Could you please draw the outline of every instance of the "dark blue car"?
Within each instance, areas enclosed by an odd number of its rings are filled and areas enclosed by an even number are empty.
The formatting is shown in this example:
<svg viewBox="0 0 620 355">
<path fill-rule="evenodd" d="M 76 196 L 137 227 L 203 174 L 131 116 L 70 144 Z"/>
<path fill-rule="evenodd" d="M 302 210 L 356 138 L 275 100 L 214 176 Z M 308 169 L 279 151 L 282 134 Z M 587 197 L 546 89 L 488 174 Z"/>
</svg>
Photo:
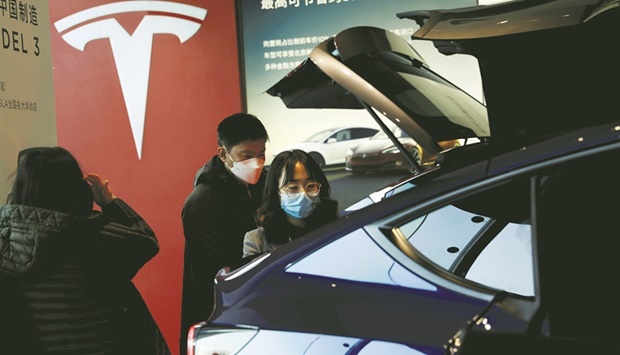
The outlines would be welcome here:
<svg viewBox="0 0 620 355">
<path fill-rule="evenodd" d="M 216 309 L 209 319 L 192 327 L 188 347 L 193 354 L 400 354 L 595 353 L 612 346 L 618 303 L 613 289 L 618 269 L 616 253 L 620 236 L 620 188 L 620 113 L 618 39 L 620 32 L 620 8 L 617 1 L 519 1 L 447 11 L 417 11 L 397 14 L 405 21 L 414 20 L 419 26 L 412 39 L 432 41 L 442 54 L 474 55 L 479 61 L 485 97 L 484 105 L 433 71 L 406 40 L 384 29 L 366 26 L 347 29 L 317 46 L 307 60 L 266 92 L 283 100 L 288 107 L 366 109 L 380 123 L 387 119 L 402 128 L 427 151 L 439 154 L 435 165 L 423 168 L 409 158 L 412 176 L 387 187 L 336 221 L 254 259 L 236 270 L 223 269 L 216 278 Z M 475 141 L 443 152 L 437 142 L 454 139 Z"/>
</svg>

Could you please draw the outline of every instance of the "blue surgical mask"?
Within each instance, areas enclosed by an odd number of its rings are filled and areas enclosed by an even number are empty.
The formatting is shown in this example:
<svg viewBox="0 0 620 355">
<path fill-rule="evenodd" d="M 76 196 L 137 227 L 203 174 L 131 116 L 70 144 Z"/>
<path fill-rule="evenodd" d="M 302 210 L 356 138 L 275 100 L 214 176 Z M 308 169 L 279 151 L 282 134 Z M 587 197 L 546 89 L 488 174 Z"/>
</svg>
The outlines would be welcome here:
<svg viewBox="0 0 620 355">
<path fill-rule="evenodd" d="M 314 210 L 320 202 L 320 196 L 308 196 L 305 192 L 301 192 L 297 197 L 290 197 L 285 194 L 280 195 L 281 197 L 281 207 L 286 214 L 296 219 L 304 219 L 311 215 Z"/>
</svg>

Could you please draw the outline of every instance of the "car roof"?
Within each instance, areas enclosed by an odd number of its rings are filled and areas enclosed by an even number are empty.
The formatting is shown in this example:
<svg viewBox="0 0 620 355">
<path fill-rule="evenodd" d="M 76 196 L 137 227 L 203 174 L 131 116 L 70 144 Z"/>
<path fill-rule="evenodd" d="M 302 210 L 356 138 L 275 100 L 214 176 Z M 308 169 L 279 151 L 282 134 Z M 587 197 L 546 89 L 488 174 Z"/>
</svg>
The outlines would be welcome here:
<svg viewBox="0 0 620 355">
<path fill-rule="evenodd" d="M 415 11 L 397 14 L 402 18 L 413 19 L 422 27 L 411 36 L 415 40 L 431 40 L 440 52 L 450 55 L 456 53 L 473 55 L 479 60 L 487 107 L 431 69 L 426 62 L 405 39 L 385 29 L 364 26 L 349 28 L 318 45 L 304 62 L 267 90 L 268 94 L 281 98 L 288 108 L 322 108 L 375 109 L 399 126 L 430 154 L 441 152 L 438 141 L 476 137 L 490 144 L 513 147 L 537 141 L 565 131 L 608 122 L 616 118 L 616 87 L 619 78 L 618 59 L 615 42 L 620 32 L 617 1 L 570 0 L 554 1 L 532 1 L 528 0 L 450 10 Z"/>
</svg>

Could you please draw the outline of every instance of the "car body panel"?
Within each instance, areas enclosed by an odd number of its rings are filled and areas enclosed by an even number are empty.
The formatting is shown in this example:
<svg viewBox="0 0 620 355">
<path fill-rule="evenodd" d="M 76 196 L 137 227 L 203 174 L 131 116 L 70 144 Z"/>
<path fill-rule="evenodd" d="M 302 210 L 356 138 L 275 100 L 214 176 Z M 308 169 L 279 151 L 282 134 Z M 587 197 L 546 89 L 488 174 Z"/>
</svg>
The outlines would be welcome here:
<svg viewBox="0 0 620 355">
<path fill-rule="evenodd" d="M 409 355 L 425 355 L 424 349 L 419 350 L 403 344 L 357 338 L 287 331 L 282 331 L 235 328 L 218 328 L 217 332 L 212 332 L 206 337 L 200 337 L 204 334 L 198 334 L 197 347 L 201 348 L 201 354 L 226 354 L 249 355 L 264 353 L 267 348 L 270 355 L 288 355 L 292 354 L 319 355 L 329 354 L 334 355 L 345 355 L 349 354 L 370 355 L 381 353 Z"/>
</svg>

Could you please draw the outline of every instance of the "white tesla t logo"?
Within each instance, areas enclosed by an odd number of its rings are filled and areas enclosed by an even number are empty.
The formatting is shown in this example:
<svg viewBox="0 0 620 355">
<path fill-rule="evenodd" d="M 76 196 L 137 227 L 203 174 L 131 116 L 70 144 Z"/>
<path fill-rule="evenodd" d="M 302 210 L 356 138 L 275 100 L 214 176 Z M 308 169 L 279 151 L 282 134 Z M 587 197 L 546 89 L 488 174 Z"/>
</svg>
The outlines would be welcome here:
<svg viewBox="0 0 620 355">
<path fill-rule="evenodd" d="M 198 30 L 207 13 L 206 9 L 184 4 L 166 1 L 124 1 L 102 5 L 84 10 L 66 17 L 58 21 L 54 25 L 65 41 L 73 47 L 84 52 L 85 45 L 94 40 L 107 38 L 110 42 L 123 95 L 128 114 L 138 158 L 141 159 L 141 155 L 145 117 L 153 35 L 158 34 L 172 34 L 177 36 L 182 44 L 192 37 Z M 145 15 L 135 30 L 131 35 L 112 17 L 116 14 L 127 13 L 131 12 L 143 12 L 156 13 Z"/>
</svg>

